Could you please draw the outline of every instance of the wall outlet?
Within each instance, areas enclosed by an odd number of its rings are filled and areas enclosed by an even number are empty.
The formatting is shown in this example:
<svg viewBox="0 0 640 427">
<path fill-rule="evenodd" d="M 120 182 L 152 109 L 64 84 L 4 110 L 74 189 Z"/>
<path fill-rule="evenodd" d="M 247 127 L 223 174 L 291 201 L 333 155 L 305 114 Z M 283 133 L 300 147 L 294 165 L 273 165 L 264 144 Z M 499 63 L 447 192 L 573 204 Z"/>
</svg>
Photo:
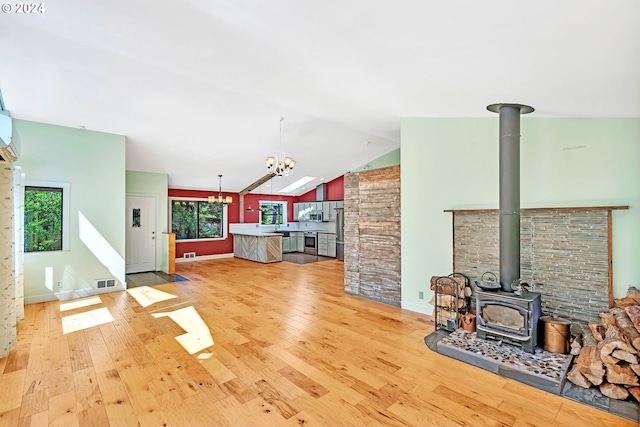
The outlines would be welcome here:
<svg viewBox="0 0 640 427">
<path fill-rule="evenodd" d="M 57 283 L 57 287 L 60 288 L 62 288 L 62 281 L 58 281 Z"/>
<path fill-rule="evenodd" d="M 424 299 L 424 293 L 423 291 L 419 291 L 419 293 L 418 298 L 420 299 Z"/>
</svg>

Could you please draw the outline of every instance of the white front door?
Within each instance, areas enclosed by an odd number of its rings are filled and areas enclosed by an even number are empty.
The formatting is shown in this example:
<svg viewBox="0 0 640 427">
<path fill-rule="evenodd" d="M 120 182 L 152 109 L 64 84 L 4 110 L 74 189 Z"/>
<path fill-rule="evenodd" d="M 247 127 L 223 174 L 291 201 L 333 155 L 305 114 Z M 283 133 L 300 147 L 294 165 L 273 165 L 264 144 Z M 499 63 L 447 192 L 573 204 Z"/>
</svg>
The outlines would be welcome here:
<svg viewBox="0 0 640 427">
<path fill-rule="evenodd" d="M 156 231 L 156 198 L 151 196 L 139 196 L 127 195 L 126 200 L 126 253 L 125 257 L 126 261 L 125 270 L 127 274 L 132 273 L 152 271 L 156 271 L 156 244 L 157 240 Z"/>
</svg>

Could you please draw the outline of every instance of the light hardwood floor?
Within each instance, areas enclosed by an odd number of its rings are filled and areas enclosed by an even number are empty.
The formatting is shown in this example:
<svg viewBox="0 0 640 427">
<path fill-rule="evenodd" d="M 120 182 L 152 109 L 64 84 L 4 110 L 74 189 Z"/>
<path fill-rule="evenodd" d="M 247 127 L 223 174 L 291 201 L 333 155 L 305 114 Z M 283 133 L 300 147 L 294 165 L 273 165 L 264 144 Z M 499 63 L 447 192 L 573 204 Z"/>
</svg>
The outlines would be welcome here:
<svg viewBox="0 0 640 427">
<path fill-rule="evenodd" d="M 19 326 L 19 344 L 0 363 L 0 425 L 7 426 L 359 426 L 638 426 L 631 422 L 431 352 L 422 340 L 433 328 L 429 317 L 343 293 L 343 264 L 337 260 L 303 265 L 287 263 L 262 264 L 236 259 L 178 263 L 177 273 L 191 280 L 153 287 L 179 297 L 143 308 L 128 292 L 100 295 L 103 303 L 60 313 L 60 302 L 26 305 L 26 318 Z M 155 318 L 151 314 L 193 305 L 209 327 L 216 344 L 192 356 L 173 338 L 185 332 L 168 317 Z M 109 310 L 115 321 L 63 335 L 61 317 L 105 307 Z"/>
</svg>

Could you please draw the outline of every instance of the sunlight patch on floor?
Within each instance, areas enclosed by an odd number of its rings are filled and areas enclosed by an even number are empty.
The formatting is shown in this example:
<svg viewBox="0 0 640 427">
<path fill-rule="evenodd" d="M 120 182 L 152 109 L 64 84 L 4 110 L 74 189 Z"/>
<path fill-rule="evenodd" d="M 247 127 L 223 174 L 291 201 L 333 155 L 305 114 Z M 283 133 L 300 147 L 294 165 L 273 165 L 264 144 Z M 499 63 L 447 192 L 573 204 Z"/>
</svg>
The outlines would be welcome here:
<svg viewBox="0 0 640 427">
<path fill-rule="evenodd" d="M 99 296 L 94 296 L 94 297 L 63 303 L 60 304 L 60 311 L 62 312 L 78 308 L 87 307 L 93 305 L 101 304 L 103 302 Z"/>
<path fill-rule="evenodd" d="M 108 309 L 106 307 L 68 316 L 62 318 L 62 322 L 63 334 L 67 334 L 114 321 L 114 319 Z"/>
<path fill-rule="evenodd" d="M 146 286 L 142 286 L 144 287 L 139 287 L 126 290 L 131 296 L 135 298 L 138 303 L 143 307 L 147 307 L 153 304 L 164 301 L 174 298 L 178 298 L 177 296 Z"/>
<path fill-rule="evenodd" d="M 156 318 L 168 316 L 188 333 L 175 337 L 175 338 L 191 355 L 215 344 L 214 343 L 209 329 L 194 307 L 190 306 L 185 308 L 169 312 L 151 314 Z"/>
</svg>

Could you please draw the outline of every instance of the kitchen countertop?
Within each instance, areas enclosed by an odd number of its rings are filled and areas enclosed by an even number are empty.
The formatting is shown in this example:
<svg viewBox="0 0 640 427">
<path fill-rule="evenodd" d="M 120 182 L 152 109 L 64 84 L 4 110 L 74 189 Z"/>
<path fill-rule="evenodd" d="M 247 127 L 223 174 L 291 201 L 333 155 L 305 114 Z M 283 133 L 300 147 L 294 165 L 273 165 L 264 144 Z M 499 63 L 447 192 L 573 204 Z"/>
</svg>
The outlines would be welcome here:
<svg viewBox="0 0 640 427">
<path fill-rule="evenodd" d="M 230 234 L 241 235 L 249 236 L 262 237 L 274 237 L 278 236 L 282 237 L 283 236 L 281 233 L 263 232 L 236 232 Z"/>
</svg>

